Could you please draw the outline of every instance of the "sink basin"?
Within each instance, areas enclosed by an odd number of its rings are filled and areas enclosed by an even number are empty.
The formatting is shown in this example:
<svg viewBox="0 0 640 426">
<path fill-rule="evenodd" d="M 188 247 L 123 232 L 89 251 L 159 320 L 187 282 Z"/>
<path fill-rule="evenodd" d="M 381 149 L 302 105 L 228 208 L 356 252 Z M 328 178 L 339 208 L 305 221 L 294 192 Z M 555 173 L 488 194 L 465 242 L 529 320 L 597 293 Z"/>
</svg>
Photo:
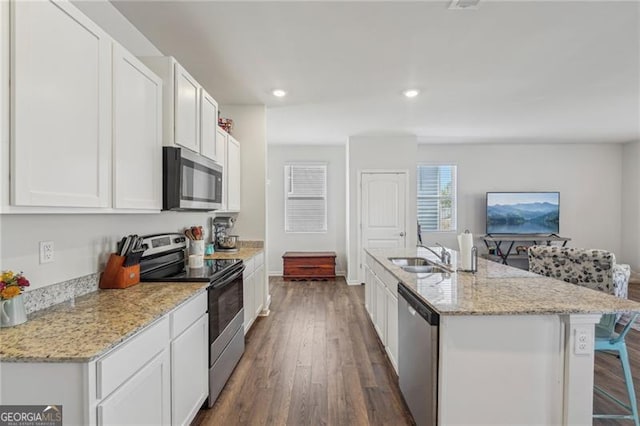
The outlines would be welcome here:
<svg viewBox="0 0 640 426">
<path fill-rule="evenodd" d="M 401 267 L 404 271 L 412 273 L 450 273 L 451 270 L 433 261 L 420 257 L 390 257 L 389 260 L 394 264 Z"/>
<path fill-rule="evenodd" d="M 394 264 L 398 266 L 404 267 L 411 266 L 434 266 L 435 262 L 430 261 L 424 258 L 418 257 L 410 257 L 402 258 L 398 257 L 394 258 L 392 257 L 388 259 Z"/>
</svg>

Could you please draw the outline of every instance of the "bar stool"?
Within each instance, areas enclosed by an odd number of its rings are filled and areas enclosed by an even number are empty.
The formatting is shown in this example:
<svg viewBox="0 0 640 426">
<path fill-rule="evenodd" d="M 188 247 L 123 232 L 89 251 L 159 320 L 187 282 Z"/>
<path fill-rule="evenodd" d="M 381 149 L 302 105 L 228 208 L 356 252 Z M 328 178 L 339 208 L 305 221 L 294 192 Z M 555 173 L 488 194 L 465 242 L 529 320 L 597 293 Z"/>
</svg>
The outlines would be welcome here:
<svg viewBox="0 0 640 426">
<path fill-rule="evenodd" d="M 630 403 L 628 405 L 598 386 L 594 386 L 595 391 L 611 400 L 620 406 L 631 412 L 631 414 L 594 414 L 592 418 L 603 419 L 633 419 L 636 426 L 640 426 L 637 403 L 627 350 L 625 337 L 639 314 L 635 313 L 631 318 L 620 334 L 615 332 L 616 314 L 611 314 L 603 315 L 601 322 L 596 326 L 595 347 L 595 351 L 599 351 L 618 356 L 621 362 L 628 396 Z"/>
</svg>

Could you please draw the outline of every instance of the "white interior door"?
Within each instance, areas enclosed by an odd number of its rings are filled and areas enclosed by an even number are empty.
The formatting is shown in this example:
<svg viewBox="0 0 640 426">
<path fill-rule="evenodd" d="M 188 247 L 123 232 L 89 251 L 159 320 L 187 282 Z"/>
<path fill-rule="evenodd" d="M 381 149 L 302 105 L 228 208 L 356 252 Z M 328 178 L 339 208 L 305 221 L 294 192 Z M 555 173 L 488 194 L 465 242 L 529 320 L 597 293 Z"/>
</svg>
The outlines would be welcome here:
<svg viewBox="0 0 640 426">
<path fill-rule="evenodd" d="M 383 172 L 363 172 L 361 176 L 361 214 L 360 222 L 362 227 L 359 258 L 359 278 L 363 279 L 362 265 L 365 258 L 363 249 L 368 248 L 401 248 L 406 246 L 406 206 L 407 194 L 406 173 L 402 172 L 387 173 Z"/>
</svg>

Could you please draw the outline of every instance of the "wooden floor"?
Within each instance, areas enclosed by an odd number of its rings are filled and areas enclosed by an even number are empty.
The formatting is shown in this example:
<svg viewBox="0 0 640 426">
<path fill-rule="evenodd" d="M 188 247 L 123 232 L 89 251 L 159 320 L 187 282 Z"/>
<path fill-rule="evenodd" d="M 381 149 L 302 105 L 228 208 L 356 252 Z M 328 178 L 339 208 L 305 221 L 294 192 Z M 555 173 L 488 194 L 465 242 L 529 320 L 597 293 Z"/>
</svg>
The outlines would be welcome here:
<svg viewBox="0 0 640 426">
<path fill-rule="evenodd" d="M 202 410 L 194 420 L 195 425 L 402 425 L 413 423 L 400 396 L 397 379 L 364 309 L 364 286 L 347 286 L 344 279 L 322 282 L 286 282 L 273 278 L 270 282 L 272 299 L 270 316 L 258 318 L 247 336 L 245 353 L 212 410 Z"/>
<path fill-rule="evenodd" d="M 245 353 L 214 407 L 209 410 L 201 410 L 193 425 L 398 425 L 411 424 L 412 420 L 401 398 L 396 377 L 364 309 L 364 286 L 347 286 L 344 280 L 321 282 L 286 282 L 272 278 L 270 282 L 272 299 L 271 316 L 258 318 L 247 336 Z M 595 382 L 626 401 L 626 392 L 618 358 L 596 353 Z M 632 329 L 626 338 L 636 390 L 640 390 L 640 332 Z M 596 394 L 594 398 L 594 412 L 623 413 L 616 405 Z M 633 425 L 630 421 L 601 420 L 593 423 L 597 425 Z M 640 301 L 640 284 L 630 286 L 630 299 Z"/>
<path fill-rule="evenodd" d="M 628 398 L 619 359 L 617 357 L 600 353 L 596 353 L 595 370 L 595 383 L 608 391 L 626 403 Z M 637 394 L 636 399 L 638 400 L 638 392 L 640 392 L 640 331 L 632 329 L 626 337 L 627 348 L 630 360 L 635 389 Z M 606 398 L 596 393 L 594 396 L 594 412 L 599 413 L 612 413 L 627 414 L 624 410 L 617 405 Z M 633 425 L 633 422 L 628 420 L 618 421 L 608 419 L 594 421 L 594 425 Z M 629 299 L 640 301 L 640 283 L 634 283 L 629 285 Z"/>
</svg>

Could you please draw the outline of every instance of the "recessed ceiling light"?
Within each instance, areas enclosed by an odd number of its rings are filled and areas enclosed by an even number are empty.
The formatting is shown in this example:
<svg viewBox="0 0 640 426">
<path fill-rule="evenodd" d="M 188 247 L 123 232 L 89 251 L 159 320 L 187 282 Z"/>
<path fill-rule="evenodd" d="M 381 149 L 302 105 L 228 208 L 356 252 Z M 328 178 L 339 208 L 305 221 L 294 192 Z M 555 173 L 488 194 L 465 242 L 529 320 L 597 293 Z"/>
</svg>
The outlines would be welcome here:
<svg viewBox="0 0 640 426">
<path fill-rule="evenodd" d="M 420 93 L 419 90 L 413 89 L 408 89 L 410 90 L 405 90 L 403 93 L 405 97 L 409 98 L 413 98 L 417 96 Z"/>
<path fill-rule="evenodd" d="M 282 97 L 286 96 L 287 92 L 283 90 L 279 89 L 276 89 L 272 91 L 272 94 L 277 97 Z"/>
</svg>

